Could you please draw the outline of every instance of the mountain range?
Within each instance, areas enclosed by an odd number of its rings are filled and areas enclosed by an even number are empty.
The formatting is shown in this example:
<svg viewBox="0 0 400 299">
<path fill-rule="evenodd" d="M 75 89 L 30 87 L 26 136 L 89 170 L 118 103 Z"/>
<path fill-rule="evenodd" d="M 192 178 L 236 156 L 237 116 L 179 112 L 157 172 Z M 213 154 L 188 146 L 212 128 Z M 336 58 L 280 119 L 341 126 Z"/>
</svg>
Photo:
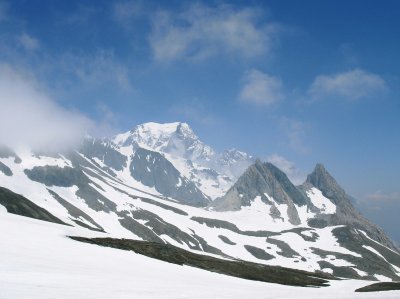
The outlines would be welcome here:
<svg viewBox="0 0 400 299">
<path fill-rule="evenodd" d="M 327 274 L 333 277 L 374 280 L 400 280 L 400 252 L 381 229 L 361 215 L 354 207 L 349 196 L 325 168 L 322 164 L 317 164 L 303 184 L 297 186 L 277 167 L 236 149 L 232 149 L 219 153 L 199 139 L 188 124 L 177 122 L 167 124 L 147 123 L 136 126 L 131 130 L 113 137 L 100 139 L 88 137 L 75 149 L 56 152 L 37 151 L 27 148 L 10 148 L 5 145 L 0 148 L 0 203 L 9 212 L 98 232 L 112 238 L 141 240 L 170 245 L 192 252 L 223 258 Z"/>
</svg>

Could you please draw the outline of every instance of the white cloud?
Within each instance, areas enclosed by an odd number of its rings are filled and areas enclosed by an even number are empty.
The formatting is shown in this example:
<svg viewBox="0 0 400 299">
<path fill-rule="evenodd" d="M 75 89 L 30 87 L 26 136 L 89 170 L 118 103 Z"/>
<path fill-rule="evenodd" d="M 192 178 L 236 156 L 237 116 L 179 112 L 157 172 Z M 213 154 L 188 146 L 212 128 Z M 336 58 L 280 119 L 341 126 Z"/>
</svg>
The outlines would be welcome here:
<svg viewBox="0 0 400 299">
<path fill-rule="evenodd" d="M 296 151 L 303 154 L 309 153 L 310 149 L 305 143 L 304 139 L 305 139 L 307 129 L 308 125 L 304 122 L 286 117 L 281 117 L 279 121 L 279 125 L 288 139 L 288 143 L 291 148 Z"/>
<path fill-rule="evenodd" d="M 294 163 L 277 154 L 273 154 L 267 157 L 267 161 L 273 164 L 285 173 L 292 182 L 293 184 L 297 185 L 301 184 L 305 181 L 306 177 L 306 174 L 297 168 Z"/>
<path fill-rule="evenodd" d="M 0 64 L 0 137 L 1 143 L 11 146 L 27 145 L 37 149 L 58 149 L 76 145 L 84 135 L 93 126 L 93 122 L 79 112 L 69 109 L 63 108 L 50 98 L 40 88 L 33 78 L 25 73 L 14 69 L 8 65 Z"/>
<path fill-rule="evenodd" d="M 284 97 L 282 89 L 282 83 L 280 79 L 269 75 L 254 69 L 249 71 L 245 74 L 243 79 L 244 85 L 240 93 L 239 98 L 242 101 L 256 104 L 261 105 L 270 105 L 275 103 L 281 101 Z"/>
<path fill-rule="evenodd" d="M 40 45 L 38 40 L 35 38 L 25 33 L 22 33 L 18 38 L 18 42 L 22 45 L 25 50 L 31 51 L 36 50 L 38 49 Z"/>
<path fill-rule="evenodd" d="M 174 13 L 167 11 L 158 12 L 155 16 L 153 22 L 153 27 L 150 38 L 150 43 L 155 59 L 159 61 L 166 61 L 183 58 L 200 59 L 221 53 L 234 54 L 238 54 L 245 57 L 252 57 L 268 53 L 270 49 L 277 30 L 277 26 L 272 24 L 262 24 L 258 23 L 259 11 L 250 8 L 240 9 L 234 9 L 232 6 L 226 5 L 215 7 L 210 7 L 198 4 L 192 6 L 185 11 L 178 13 Z"/>
<path fill-rule="evenodd" d="M 309 89 L 309 95 L 313 100 L 317 100 L 327 98 L 338 97 L 353 100 L 357 100 L 377 95 L 386 90 L 387 86 L 385 80 L 378 75 L 359 69 L 355 69 L 350 71 L 342 73 L 330 75 L 321 75 L 317 76 Z"/>
</svg>

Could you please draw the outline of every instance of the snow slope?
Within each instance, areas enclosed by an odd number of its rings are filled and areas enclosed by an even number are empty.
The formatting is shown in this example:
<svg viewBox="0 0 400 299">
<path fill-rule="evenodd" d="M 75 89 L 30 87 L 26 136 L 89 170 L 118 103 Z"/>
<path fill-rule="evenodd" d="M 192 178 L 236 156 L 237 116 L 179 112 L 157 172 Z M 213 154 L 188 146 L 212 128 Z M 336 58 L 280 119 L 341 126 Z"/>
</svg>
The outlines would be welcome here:
<svg viewBox="0 0 400 299">
<path fill-rule="evenodd" d="M 76 151 L 54 154 L 34 153 L 26 149 L 10 153 L 0 151 L 0 162 L 7 171 L 0 171 L 0 186 L 22 195 L 64 222 L 76 227 L 82 226 L 92 230 L 104 230 L 110 237 L 137 239 L 169 244 L 201 254 L 211 254 L 253 262 L 311 271 L 322 271 L 340 277 L 360 279 L 399 280 L 400 274 L 400 254 L 395 251 L 383 233 L 372 234 L 379 229 L 365 221 L 352 223 L 355 213 L 351 208 L 351 204 L 343 204 L 343 197 L 333 201 L 332 194 L 346 195 L 320 164 L 303 187 L 295 187 L 282 171 L 271 164 L 258 161 L 248 168 L 224 197 L 238 209 L 217 210 L 206 196 L 205 205 L 195 205 L 190 200 L 205 193 L 212 198 L 222 195 L 231 183 L 232 171 L 239 163 L 241 167 L 251 159 L 250 155 L 234 150 L 226 151 L 221 157 L 202 143 L 186 123 L 161 124 L 150 123 L 139 126 L 134 130 L 118 136 L 112 141 L 105 139 L 89 139 Z M 217 172 L 218 167 L 224 171 Z"/>
<path fill-rule="evenodd" d="M 365 253 L 370 254 L 371 250 L 359 244 L 351 249 L 344 248 L 338 241 L 334 233 L 340 226 L 321 228 L 309 227 L 308 220 L 316 215 L 305 206 L 294 206 L 300 216 L 301 223 L 295 226 L 288 221 L 288 206 L 277 202 L 266 194 L 269 204 L 262 201 L 260 197 L 256 197 L 251 204 L 236 211 L 219 212 L 207 209 L 192 207 L 161 196 L 151 188 L 147 188 L 136 181 L 124 170 L 118 172 L 116 177 L 111 176 L 101 168 L 101 161 L 95 162 L 80 155 L 86 164 L 82 167 L 84 175 L 88 180 L 88 185 L 98 195 L 95 199 L 100 203 L 99 210 L 93 209 L 93 198 L 86 198 L 78 191 L 88 186 L 77 186 L 78 182 L 71 186 L 51 186 L 30 180 L 24 172 L 24 166 L 32 167 L 47 165 L 58 165 L 62 170 L 73 163 L 65 157 L 51 158 L 33 156 L 29 153 L 19 153 L 22 163 L 16 163 L 10 158 L 0 158 L 13 172 L 13 176 L 6 176 L 0 173 L 0 185 L 26 197 L 66 223 L 76 226 L 77 219 L 92 228 L 96 228 L 87 218 L 75 217 L 50 193 L 53 192 L 87 215 L 113 238 L 122 238 L 141 239 L 159 242 L 166 242 L 179 247 L 199 253 L 224 254 L 234 258 L 272 265 L 279 265 L 309 271 L 321 270 L 328 273 L 333 273 L 337 267 L 353 268 L 362 277 L 368 277 L 368 273 L 353 262 L 354 258 L 362 259 Z M 333 204 L 321 195 L 319 190 L 313 188 L 310 199 L 327 213 L 335 209 Z M 397 269 L 391 260 L 382 259 L 385 267 Z M 390 273 L 380 272 L 378 277 L 385 280 L 391 278 Z M 272 203 L 280 213 L 280 217 L 272 217 Z M 105 210 L 104 205 L 105 200 L 110 202 L 115 208 Z"/>
<path fill-rule="evenodd" d="M 331 286 L 326 288 L 301 288 L 244 280 L 188 267 L 175 265 L 152 259 L 130 252 L 81 243 L 68 239 L 65 235 L 105 236 L 104 234 L 92 232 L 82 229 L 54 224 L 5 213 L 0 208 L 0 291 L 0 298 L 9 299 L 38 298 L 42 299 L 53 298 L 311 298 L 398 298 L 399 292 L 393 291 L 374 293 L 354 293 L 355 289 L 370 284 L 366 281 L 333 281 Z"/>
</svg>

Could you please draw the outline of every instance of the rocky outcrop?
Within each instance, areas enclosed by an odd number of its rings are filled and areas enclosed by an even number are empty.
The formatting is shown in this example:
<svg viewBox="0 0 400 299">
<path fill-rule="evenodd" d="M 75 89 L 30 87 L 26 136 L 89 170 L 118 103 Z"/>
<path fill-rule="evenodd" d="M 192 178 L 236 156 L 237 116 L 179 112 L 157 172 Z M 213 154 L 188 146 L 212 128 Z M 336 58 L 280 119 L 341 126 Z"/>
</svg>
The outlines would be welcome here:
<svg viewBox="0 0 400 299">
<path fill-rule="evenodd" d="M 134 154 L 130 166 L 130 171 L 133 178 L 146 186 L 153 187 L 161 194 L 167 197 L 170 197 L 180 201 L 182 203 L 195 206 L 207 206 L 210 202 L 209 198 L 198 189 L 195 184 L 182 175 L 173 165 L 170 161 L 165 158 L 162 154 L 139 147 Z"/>
<path fill-rule="evenodd" d="M 4 206 L 8 213 L 19 215 L 36 219 L 55 223 L 60 224 L 66 224 L 54 216 L 46 210 L 40 207 L 21 195 L 15 193 L 5 188 L 0 187 L 0 205 Z"/>
</svg>

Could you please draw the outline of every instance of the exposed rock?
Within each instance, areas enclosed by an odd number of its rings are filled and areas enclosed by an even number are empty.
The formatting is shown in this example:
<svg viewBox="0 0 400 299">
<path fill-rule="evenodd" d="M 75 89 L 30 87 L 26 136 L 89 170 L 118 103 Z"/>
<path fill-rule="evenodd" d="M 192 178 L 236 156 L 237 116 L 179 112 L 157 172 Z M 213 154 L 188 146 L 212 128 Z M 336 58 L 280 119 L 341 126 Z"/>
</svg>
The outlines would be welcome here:
<svg viewBox="0 0 400 299">
<path fill-rule="evenodd" d="M 255 257 L 258 259 L 266 260 L 270 260 L 275 258 L 275 256 L 269 254 L 264 250 L 260 248 L 249 245 L 244 245 L 245 249 Z"/>
<path fill-rule="evenodd" d="M 278 204 L 284 204 L 288 205 L 288 212 L 289 220 L 292 224 L 296 225 L 300 224 L 300 219 L 295 204 L 299 206 L 306 205 L 308 201 L 307 197 L 297 188 L 293 185 L 284 173 L 276 167 L 270 163 L 263 163 L 258 159 L 256 163 L 249 167 L 233 186 L 229 190 L 224 197 L 218 199 L 213 202 L 212 207 L 219 211 L 239 210 L 243 206 L 250 206 L 253 200 L 259 195 L 264 202 L 274 205 L 274 203 L 270 203 L 268 199 L 265 195 L 266 194 Z M 280 217 L 280 213 L 274 208 L 271 212 L 276 218 Z"/>
<path fill-rule="evenodd" d="M 7 210 L 7 212 L 14 214 L 32 218 L 45 221 L 61 224 L 65 224 L 65 223 L 44 209 L 40 207 L 21 195 L 15 193 L 5 188 L 0 187 L 0 205 L 4 206 Z"/>
<path fill-rule="evenodd" d="M 182 203 L 195 206 L 204 206 L 208 205 L 210 201 L 209 198 L 200 191 L 193 182 L 189 181 L 186 177 L 182 176 L 178 170 L 174 167 L 172 163 L 159 153 L 141 148 L 138 148 L 133 156 L 130 167 L 132 177 L 146 186 L 153 187 L 160 193 L 168 197 L 171 197 L 178 200 Z"/>
<path fill-rule="evenodd" d="M 13 174 L 10 168 L 6 165 L 0 161 L 0 173 L 1 171 L 4 175 L 8 176 L 12 176 Z"/>
</svg>

